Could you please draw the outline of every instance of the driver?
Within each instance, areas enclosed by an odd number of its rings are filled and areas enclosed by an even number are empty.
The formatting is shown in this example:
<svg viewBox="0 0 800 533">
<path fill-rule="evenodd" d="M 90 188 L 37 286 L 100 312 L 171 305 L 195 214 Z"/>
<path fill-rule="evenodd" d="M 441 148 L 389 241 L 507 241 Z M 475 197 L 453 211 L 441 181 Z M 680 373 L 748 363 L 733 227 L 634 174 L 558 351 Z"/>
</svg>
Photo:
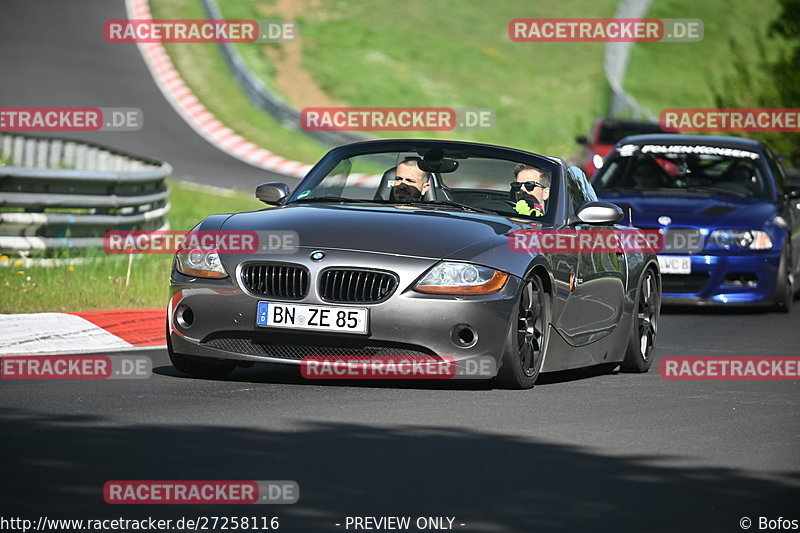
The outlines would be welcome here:
<svg viewBox="0 0 800 533">
<path fill-rule="evenodd" d="M 640 160 L 635 163 L 633 174 L 633 178 L 636 189 L 649 189 L 658 188 L 661 184 L 661 172 L 656 164 L 648 160 Z"/>
<path fill-rule="evenodd" d="M 541 216 L 545 213 L 544 202 L 549 198 L 551 179 L 549 172 L 526 164 L 519 164 L 515 167 L 514 174 L 515 180 L 511 185 L 511 189 L 512 197 L 515 202 L 515 211 L 520 214 L 530 216 Z"/>
<path fill-rule="evenodd" d="M 390 201 L 403 203 L 420 201 L 429 188 L 431 174 L 420 169 L 418 165 L 419 159 L 409 158 L 401 162 L 395 169 L 396 174 L 393 187 L 390 192 Z"/>
<path fill-rule="evenodd" d="M 752 194 L 756 193 L 758 188 L 757 178 L 755 177 L 754 169 L 745 164 L 739 164 L 733 171 L 732 178 L 733 182 L 737 184 Z"/>
</svg>

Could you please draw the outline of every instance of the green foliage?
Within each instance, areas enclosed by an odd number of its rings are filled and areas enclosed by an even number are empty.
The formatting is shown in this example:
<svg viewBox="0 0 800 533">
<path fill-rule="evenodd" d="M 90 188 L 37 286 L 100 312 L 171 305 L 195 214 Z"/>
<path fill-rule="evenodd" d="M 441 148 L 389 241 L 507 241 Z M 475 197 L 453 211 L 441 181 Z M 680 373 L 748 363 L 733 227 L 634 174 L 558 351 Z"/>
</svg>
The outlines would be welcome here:
<svg viewBox="0 0 800 533">
<path fill-rule="evenodd" d="M 770 26 L 768 36 L 758 35 L 752 43 L 745 44 L 736 39 L 731 39 L 730 45 L 736 73 L 725 79 L 723 86 L 714 89 L 714 99 L 716 106 L 722 108 L 800 108 L 800 0 L 779 0 L 781 10 L 778 16 Z M 785 166 L 792 167 L 800 167 L 800 133 L 770 132 L 747 133 L 750 138 L 757 139 L 767 144 L 777 153 L 786 157 Z M 743 60 L 743 47 L 754 46 L 760 57 L 758 63 L 750 63 Z M 771 40 L 781 42 L 781 52 L 774 59 L 767 54 L 767 47 Z"/>
</svg>

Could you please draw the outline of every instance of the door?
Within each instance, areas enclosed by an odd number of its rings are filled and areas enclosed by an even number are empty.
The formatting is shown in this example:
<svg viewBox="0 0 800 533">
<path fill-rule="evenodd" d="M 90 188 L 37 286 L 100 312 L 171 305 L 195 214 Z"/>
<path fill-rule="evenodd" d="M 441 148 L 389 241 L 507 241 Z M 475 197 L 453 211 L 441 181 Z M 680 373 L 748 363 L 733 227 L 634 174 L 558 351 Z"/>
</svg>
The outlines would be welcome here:
<svg viewBox="0 0 800 533">
<path fill-rule="evenodd" d="M 610 334 L 618 324 L 623 312 L 626 284 L 627 267 L 624 256 L 611 249 L 596 251 L 588 249 L 575 251 L 575 259 L 561 263 L 574 266 L 568 296 L 559 318 L 557 328 L 572 346 L 582 346 L 598 340 Z M 575 167 L 571 167 L 567 173 L 567 184 L 566 191 L 569 196 L 570 214 L 572 218 L 586 203 L 597 201 L 596 194 L 583 173 Z M 579 232 L 609 232 L 615 228 L 611 226 L 601 226 L 578 223 L 571 227 Z"/>
</svg>

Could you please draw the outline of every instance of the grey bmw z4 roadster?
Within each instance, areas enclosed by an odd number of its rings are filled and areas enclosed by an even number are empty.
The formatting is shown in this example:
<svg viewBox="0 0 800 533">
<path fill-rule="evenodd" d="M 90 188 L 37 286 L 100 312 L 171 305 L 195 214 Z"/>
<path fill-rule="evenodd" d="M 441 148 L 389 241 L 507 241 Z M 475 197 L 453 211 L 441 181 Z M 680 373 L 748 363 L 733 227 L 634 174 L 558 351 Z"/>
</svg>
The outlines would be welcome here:
<svg viewBox="0 0 800 533">
<path fill-rule="evenodd" d="M 318 162 L 292 192 L 285 183 L 266 183 L 256 188 L 256 196 L 270 207 L 261 210 L 208 216 L 192 232 L 255 235 L 259 245 L 249 250 L 217 247 L 183 248 L 174 256 L 167 327 L 168 353 L 177 370 L 196 377 L 222 378 L 238 367 L 264 362 L 302 366 L 307 358 L 344 357 L 408 357 L 414 360 L 492 361 L 492 374 L 479 376 L 510 388 L 532 388 L 541 373 L 598 365 L 633 372 L 647 372 L 652 362 L 660 309 L 661 280 L 654 250 L 625 246 L 575 246 L 574 235 L 592 236 L 581 245 L 613 233 L 638 230 L 618 225 L 624 214 L 616 205 L 599 201 L 583 172 L 560 159 L 504 147 L 464 142 L 429 140 L 382 140 L 350 144 L 333 149 Z"/>
</svg>

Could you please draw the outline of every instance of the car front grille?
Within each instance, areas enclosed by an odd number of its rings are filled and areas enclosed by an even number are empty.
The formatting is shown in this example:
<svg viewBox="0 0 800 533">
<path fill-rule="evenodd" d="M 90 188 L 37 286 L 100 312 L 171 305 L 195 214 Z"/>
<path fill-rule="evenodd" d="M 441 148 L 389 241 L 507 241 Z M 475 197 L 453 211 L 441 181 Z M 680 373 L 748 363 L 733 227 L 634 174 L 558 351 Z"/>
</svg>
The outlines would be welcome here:
<svg viewBox="0 0 800 533">
<path fill-rule="evenodd" d="M 662 293 L 679 293 L 694 294 L 702 291 L 709 279 L 709 274 L 705 272 L 698 272 L 687 274 L 662 274 Z"/>
<path fill-rule="evenodd" d="M 217 337 L 206 341 L 201 345 L 211 348 L 235 353 L 293 360 L 299 360 L 305 357 L 315 356 L 336 357 L 395 357 L 399 356 L 421 358 L 440 361 L 441 358 L 420 347 L 401 345 L 390 346 L 377 344 L 373 345 L 363 345 L 349 347 L 343 346 L 321 346 L 306 344 L 268 343 L 257 339 L 233 337 Z"/>
<path fill-rule="evenodd" d="M 390 273 L 363 269 L 349 269 L 331 268 L 323 272 L 319 281 L 319 292 L 322 299 L 329 302 L 338 303 L 373 303 L 382 301 L 390 297 L 397 287 L 398 282 L 395 276 Z"/>
<path fill-rule="evenodd" d="M 301 299 L 305 297 L 308 291 L 309 283 L 309 272 L 300 266 L 283 264 L 253 264 L 242 267 L 241 280 L 248 290 L 259 295 L 288 299 Z"/>
</svg>

